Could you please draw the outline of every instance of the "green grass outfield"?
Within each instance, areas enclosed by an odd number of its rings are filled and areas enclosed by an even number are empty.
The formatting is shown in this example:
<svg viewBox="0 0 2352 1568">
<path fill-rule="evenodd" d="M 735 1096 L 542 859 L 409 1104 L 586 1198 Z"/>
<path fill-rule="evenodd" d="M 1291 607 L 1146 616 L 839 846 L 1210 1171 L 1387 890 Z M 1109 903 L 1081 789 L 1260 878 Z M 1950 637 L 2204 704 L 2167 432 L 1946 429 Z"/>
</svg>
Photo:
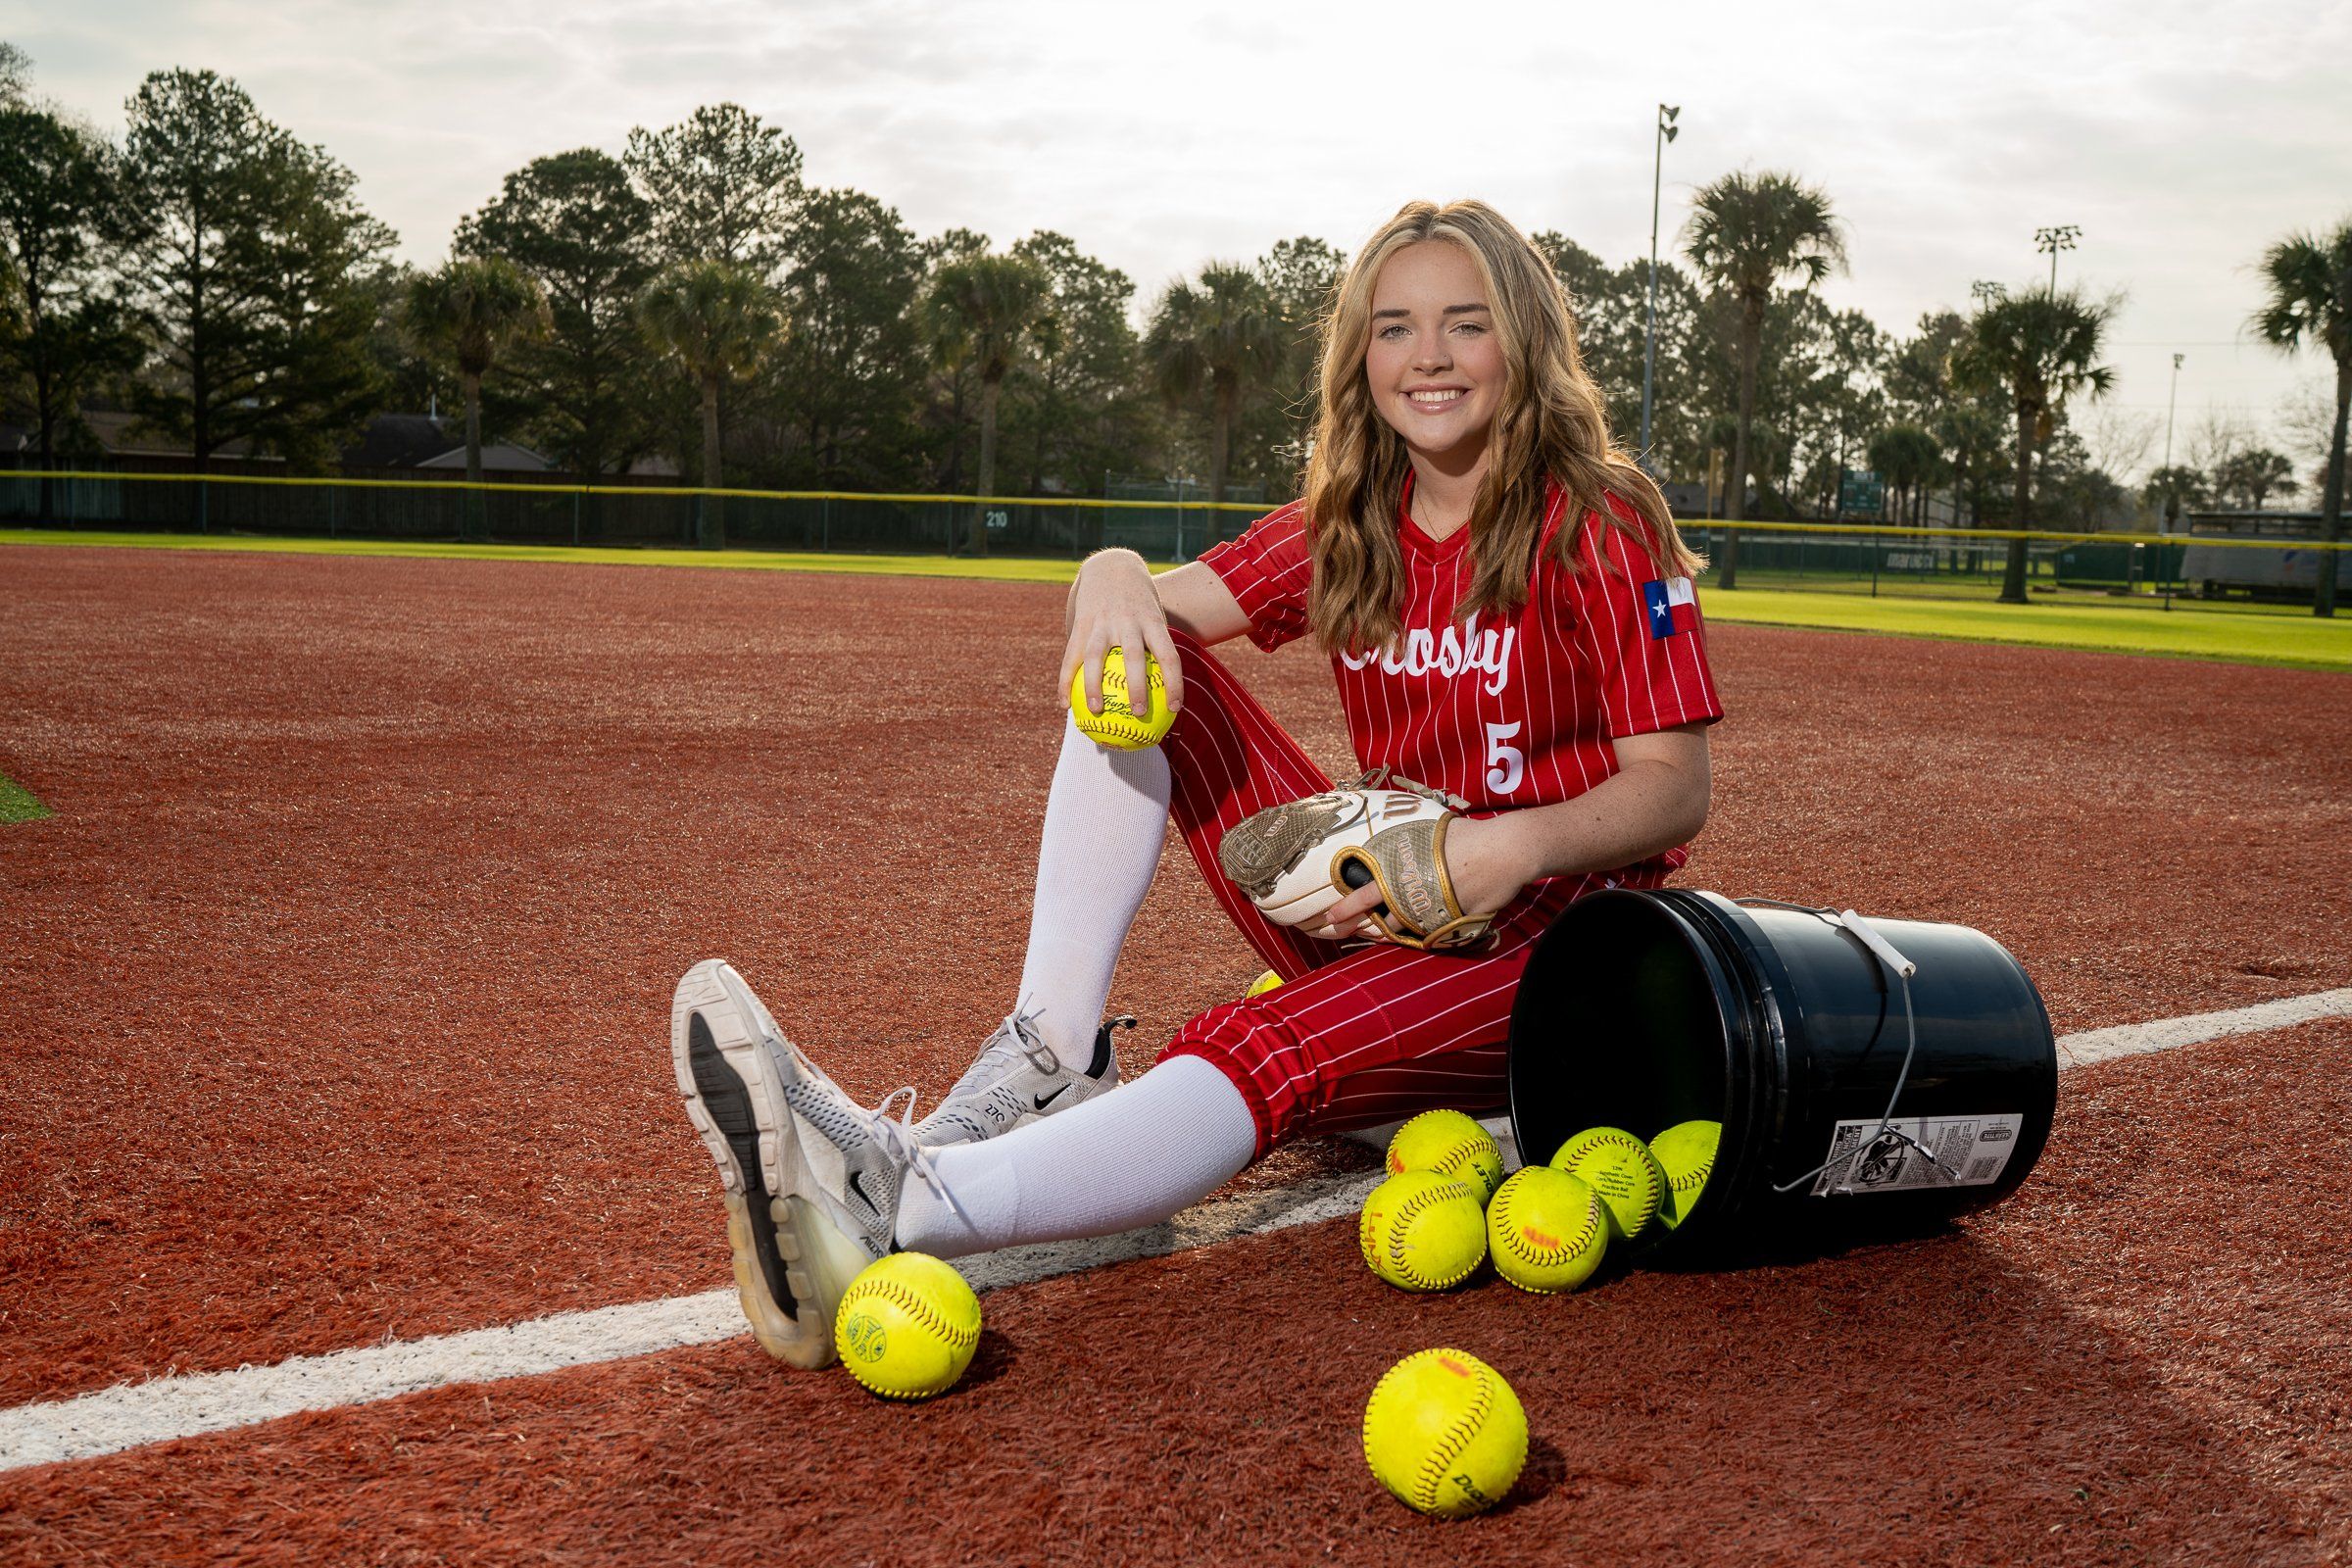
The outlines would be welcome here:
<svg viewBox="0 0 2352 1568">
<path fill-rule="evenodd" d="M 1713 621 L 2227 661 L 2352 672 L 2352 614 L 2324 621 L 2304 612 L 2247 604 L 2178 601 L 2169 612 L 2157 604 L 2037 602 L 2020 607 L 1980 600 L 1868 598 L 1854 593 L 1747 589 L 1704 593 L 1704 612 Z M 438 559 L 460 559 L 881 574 L 1067 583 L 1077 567 L 1073 561 L 1008 557 L 977 561 L 934 555 L 915 556 L 484 545 L 15 529 L 0 529 L 0 544 L 36 544 Z"/>
<path fill-rule="evenodd" d="M 4 774 L 0 774 L 0 825 L 39 820 L 53 813 L 27 791 Z"/>
</svg>

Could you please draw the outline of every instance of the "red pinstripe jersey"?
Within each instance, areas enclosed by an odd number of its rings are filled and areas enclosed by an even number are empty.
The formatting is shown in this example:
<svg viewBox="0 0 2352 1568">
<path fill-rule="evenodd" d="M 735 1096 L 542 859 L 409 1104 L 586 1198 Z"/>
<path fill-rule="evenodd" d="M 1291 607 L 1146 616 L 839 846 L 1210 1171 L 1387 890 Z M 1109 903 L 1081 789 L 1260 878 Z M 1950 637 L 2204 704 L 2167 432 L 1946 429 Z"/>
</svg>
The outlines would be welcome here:
<svg viewBox="0 0 2352 1568">
<path fill-rule="evenodd" d="M 1375 655 L 1336 654 L 1334 672 L 1358 763 L 1386 767 L 1465 798 L 1476 813 L 1561 802 L 1582 794 L 1619 770 L 1611 740 L 1722 717 L 1694 600 L 1632 535 L 1588 512 L 1576 545 L 1581 570 L 1570 572 L 1550 558 L 1550 546 L 1567 513 L 1565 494 L 1551 486 L 1530 600 L 1516 616 L 1451 615 L 1473 575 L 1468 527 L 1434 541 L 1409 519 L 1409 473 L 1397 517 L 1406 564 L 1406 599 L 1399 637 Z M 1293 503 L 1199 558 L 1218 573 L 1250 618 L 1251 640 L 1269 651 L 1305 633 L 1309 574 L 1302 503 Z M 1679 847 L 1647 864 L 1679 869 L 1688 855 Z"/>
</svg>

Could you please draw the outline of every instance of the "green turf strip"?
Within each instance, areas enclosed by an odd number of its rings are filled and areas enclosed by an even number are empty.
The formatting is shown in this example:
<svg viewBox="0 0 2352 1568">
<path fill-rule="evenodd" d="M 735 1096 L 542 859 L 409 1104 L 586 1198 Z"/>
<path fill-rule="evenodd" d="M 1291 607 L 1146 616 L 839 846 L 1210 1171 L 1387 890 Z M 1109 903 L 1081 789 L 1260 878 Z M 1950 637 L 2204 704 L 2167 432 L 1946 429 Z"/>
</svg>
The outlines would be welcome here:
<svg viewBox="0 0 2352 1568">
<path fill-rule="evenodd" d="M 2018 606 L 1983 601 L 1875 599 L 1844 594 L 1742 589 L 1707 592 L 1702 588 L 1703 613 L 1708 620 L 2171 657 L 2229 661 L 2352 672 L 2352 613 L 2323 620 L 2304 611 L 2282 613 L 2267 607 L 2179 601 L 2169 612 L 2158 604 L 2086 606 L 2047 603 Z"/>
<path fill-rule="evenodd" d="M 2038 602 L 2020 607 L 1980 600 L 1868 598 L 1859 594 L 1763 589 L 1708 590 L 1702 582 L 1703 613 L 1712 621 L 2228 661 L 2352 672 L 2352 614 L 2324 621 L 2300 610 L 2179 600 L 2169 612 L 2156 603 Z M 1078 564 L 1063 560 L 725 551 L 588 548 L 0 529 L 0 544 L 43 544 L 437 559 L 462 559 L 884 574 L 1067 583 Z"/>
<path fill-rule="evenodd" d="M 3 774 L 0 774 L 0 825 L 39 820 L 51 816 L 52 812 L 27 791 Z"/>
</svg>

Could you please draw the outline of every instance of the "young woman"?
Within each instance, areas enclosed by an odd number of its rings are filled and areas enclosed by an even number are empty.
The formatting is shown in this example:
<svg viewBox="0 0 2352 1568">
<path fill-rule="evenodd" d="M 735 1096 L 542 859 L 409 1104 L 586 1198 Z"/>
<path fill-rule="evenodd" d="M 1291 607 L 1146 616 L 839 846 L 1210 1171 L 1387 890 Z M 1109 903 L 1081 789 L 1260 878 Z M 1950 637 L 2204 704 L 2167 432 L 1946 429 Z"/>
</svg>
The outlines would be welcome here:
<svg viewBox="0 0 2352 1568">
<path fill-rule="evenodd" d="M 1114 753 L 1067 730 L 1050 795 L 1018 1009 L 931 1118 L 857 1106 L 791 1044 L 731 967 L 710 960 L 688 972 L 673 1003 L 673 1056 L 689 1111 L 724 1175 L 741 1297 L 758 1337 L 773 1354 L 802 1366 L 830 1360 L 833 1306 L 858 1269 L 894 1248 L 945 1255 L 1118 1231 L 1167 1218 L 1288 1140 L 1382 1124 L 1441 1105 L 1489 1114 L 1504 1105 L 1508 1014 L 1532 943 L 1572 900 L 1602 887 L 1655 886 L 1680 865 L 1708 809 L 1707 724 L 1721 717 L 1688 579 L 1696 566 L 1654 485 L 1608 437 L 1602 398 L 1584 370 L 1566 296 L 1541 254 L 1488 206 L 1409 204 L 1352 261 L 1324 325 L 1320 415 L 1303 497 L 1184 567 L 1154 577 L 1130 551 L 1091 557 L 1071 590 L 1061 691 L 1079 670 L 1098 710 L 1104 651 L 1149 649 L 1163 666 L 1177 722 L 1159 749 Z M 1462 910 L 1494 915 L 1491 938 L 1466 950 L 1421 951 L 1381 939 L 1376 884 L 1348 895 L 1309 927 L 1270 924 L 1218 867 L 1219 841 L 1251 814 L 1332 789 L 1331 782 L 1207 650 L 1242 634 L 1269 650 L 1309 633 L 1331 660 L 1357 760 L 1463 799 L 1444 855 Z M 1117 953 L 1149 886 L 1171 814 L 1223 908 L 1285 984 L 1186 1022 L 1150 1072 L 1121 1087 L 1102 1016 Z"/>
</svg>

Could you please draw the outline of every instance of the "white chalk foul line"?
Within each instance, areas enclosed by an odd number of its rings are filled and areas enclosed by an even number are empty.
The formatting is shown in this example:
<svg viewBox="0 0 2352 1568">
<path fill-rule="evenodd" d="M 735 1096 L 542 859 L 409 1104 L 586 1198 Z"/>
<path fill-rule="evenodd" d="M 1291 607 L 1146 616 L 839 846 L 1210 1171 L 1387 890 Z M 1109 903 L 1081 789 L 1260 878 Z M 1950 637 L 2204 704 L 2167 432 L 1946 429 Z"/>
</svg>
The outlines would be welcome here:
<svg viewBox="0 0 2352 1568">
<path fill-rule="evenodd" d="M 101 1455 L 159 1442 L 238 1428 L 297 1413 L 377 1401 L 458 1383 L 497 1382 L 733 1338 L 747 1332 L 733 1290 L 558 1314 L 508 1326 L 395 1342 L 220 1372 L 168 1377 L 0 1412 L 0 1470 Z M 983 1292 L 1088 1268 L 1193 1249 L 1233 1237 L 1276 1230 L 1357 1211 L 1376 1174 L 1320 1180 L 1201 1205 L 1159 1225 L 1105 1238 L 1012 1249 L 958 1263 L 976 1290 Z"/>
<path fill-rule="evenodd" d="M 2081 1032 L 2060 1038 L 2057 1045 L 2061 1065 L 2082 1066 L 2130 1055 L 2159 1052 L 2225 1036 L 2274 1029 L 2352 1013 L 2352 987 L 2275 1001 L 2228 1010 L 2187 1015 L 2141 1024 Z"/>
<path fill-rule="evenodd" d="M 719 1292 L 560 1314 L 501 1327 L 372 1346 L 215 1373 L 168 1377 L 0 1412 L 0 1470 L 95 1456 L 165 1441 L 243 1427 L 296 1413 L 371 1402 L 454 1384 L 496 1382 L 730 1339 L 746 1332 L 733 1292 Z M 985 1292 L 1078 1270 L 1174 1252 L 1355 1212 L 1379 1177 L 1374 1173 L 1318 1180 L 1200 1205 L 1159 1225 L 1100 1239 L 1014 1249 L 958 1263 L 977 1291 Z M 2352 1014 L 2352 987 L 2229 1010 L 2068 1035 L 2056 1042 L 2062 1067 L 2075 1067 L 2228 1036 Z"/>
</svg>

